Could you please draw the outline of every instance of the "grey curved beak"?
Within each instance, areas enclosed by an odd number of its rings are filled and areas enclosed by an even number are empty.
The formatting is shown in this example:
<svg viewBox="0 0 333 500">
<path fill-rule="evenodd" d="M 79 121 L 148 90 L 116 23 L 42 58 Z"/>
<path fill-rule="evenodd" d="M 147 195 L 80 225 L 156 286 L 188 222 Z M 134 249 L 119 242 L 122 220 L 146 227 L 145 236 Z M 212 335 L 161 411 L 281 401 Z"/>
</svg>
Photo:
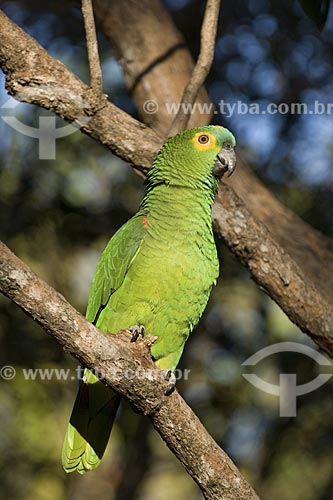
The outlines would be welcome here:
<svg viewBox="0 0 333 500">
<path fill-rule="evenodd" d="M 222 147 L 221 151 L 217 154 L 215 163 L 213 169 L 213 175 L 220 178 L 225 174 L 229 177 L 233 172 L 235 168 L 236 164 L 236 157 L 235 153 L 234 148 L 230 147 Z"/>
</svg>

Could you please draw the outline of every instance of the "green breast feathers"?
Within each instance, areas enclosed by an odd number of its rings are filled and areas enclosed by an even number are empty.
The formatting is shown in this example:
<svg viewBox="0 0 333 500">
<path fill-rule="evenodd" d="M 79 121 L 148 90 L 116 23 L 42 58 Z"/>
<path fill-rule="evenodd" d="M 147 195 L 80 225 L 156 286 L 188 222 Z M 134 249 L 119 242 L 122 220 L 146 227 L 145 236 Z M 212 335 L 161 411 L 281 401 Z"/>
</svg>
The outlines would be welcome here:
<svg viewBox="0 0 333 500">
<path fill-rule="evenodd" d="M 137 214 L 118 230 L 105 249 L 98 264 L 92 284 L 86 317 L 106 333 L 113 333 L 133 325 L 143 325 L 145 333 L 159 337 L 151 348 L 152 357 L 160 368 L 174 370 L 178 363 L 189 335 L 197 324 L 206 306 L 212 288 L 218 276 L 219 268 L 211 221 L 211 207 L 217 192 L 219 181 L 224 173 L 232 174 L 235 164 L 234 148 L 236 140 L 227 129 L 219 126 L 206 126 L 185 131 L 173 137 L 163 146 L 147 176 L 144 197 Z M 90 372 L 86 370 L 75 405 L 65 439 L 62 458 L 64 467 L 67 472 L 77 471 L 83 473 L 97 466 L 104 452 L 119 402 L 119 398 Z"/>
</svg>

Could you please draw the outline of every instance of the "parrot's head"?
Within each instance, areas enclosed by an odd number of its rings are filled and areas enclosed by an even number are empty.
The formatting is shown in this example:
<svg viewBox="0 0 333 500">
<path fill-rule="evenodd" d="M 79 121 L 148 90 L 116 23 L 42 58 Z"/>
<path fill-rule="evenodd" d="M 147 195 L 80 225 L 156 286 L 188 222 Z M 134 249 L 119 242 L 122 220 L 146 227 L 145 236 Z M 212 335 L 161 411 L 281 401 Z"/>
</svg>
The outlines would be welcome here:
<svg viewBox="0 0 333 500">
<path fill-rule="evenodd" d="M 165 182 L 171 184 L 188 186 L 189 184 L 195 187 L 203 184 L 216 190 L 219 181 L 224 174 L 231 175 L 234 170 L 236 162 L 236 158 L 234 149 L 236 142 L 232 133 L 227 129 L 221 126 L 215 126 L 211 125 L 186 130 L 170 138 L 163 146 L 153 164 L 152 168 L 148 174 L 148 183 Z"/>
</svg>

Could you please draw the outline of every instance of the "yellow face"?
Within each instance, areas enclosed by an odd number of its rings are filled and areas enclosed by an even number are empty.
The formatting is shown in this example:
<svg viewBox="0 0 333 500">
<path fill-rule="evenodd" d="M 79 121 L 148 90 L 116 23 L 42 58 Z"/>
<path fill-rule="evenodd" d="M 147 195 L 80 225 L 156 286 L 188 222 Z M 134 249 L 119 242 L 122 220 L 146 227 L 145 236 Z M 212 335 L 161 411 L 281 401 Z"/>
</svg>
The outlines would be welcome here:
<svg viewBox="0 0 333 500">
<path fill-rule="evenodd" d="M 233 150 L 235 143 L 235 139 L 232 133 L 227 129 L 221 126 L 212 125 L 184 130 L 169 139 L 162 148 L 153 165 L 148 175 L 149 179 L 156 179 L 160 178 L 168 181 L 168 183 L 175 182 L 179 185 L 183 185 L 209 179 L 213 176 L 215 178 L 222 176 L 216 176 L 213 170 L 218 159 L 217 156 L 222 154 L 223 147 L 227 151 L 227 146 Z M 221 167 L 221 174 L 225 171 L 226 165 Z"/>
<path fill-rule="evenodd" d="M 196 150 L 201 151 L 212 151 L 216 152 L 216 154 L 220 151 L 220 147 L 216 142 L 216 137 L 214 134 L 204 131 L 206 132 L 197 132 L 192 139 L 192 142 Z"/>
</svg>

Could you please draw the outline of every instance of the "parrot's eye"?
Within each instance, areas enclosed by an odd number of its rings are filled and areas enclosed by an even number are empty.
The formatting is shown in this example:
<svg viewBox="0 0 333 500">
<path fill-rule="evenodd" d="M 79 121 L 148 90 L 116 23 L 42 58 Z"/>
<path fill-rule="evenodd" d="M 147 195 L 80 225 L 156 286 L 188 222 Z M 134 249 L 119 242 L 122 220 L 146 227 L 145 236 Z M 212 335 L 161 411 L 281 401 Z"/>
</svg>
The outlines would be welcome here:
<svg viewBox="0 0 333 500">
<path fill-rule="evenodd" d="M 210 140 L 210 137 L 206 134 L 202 134 L 197 137 L 197 142 L 202 145 L 206 145 L 209 144 Z"/>
</svg>

